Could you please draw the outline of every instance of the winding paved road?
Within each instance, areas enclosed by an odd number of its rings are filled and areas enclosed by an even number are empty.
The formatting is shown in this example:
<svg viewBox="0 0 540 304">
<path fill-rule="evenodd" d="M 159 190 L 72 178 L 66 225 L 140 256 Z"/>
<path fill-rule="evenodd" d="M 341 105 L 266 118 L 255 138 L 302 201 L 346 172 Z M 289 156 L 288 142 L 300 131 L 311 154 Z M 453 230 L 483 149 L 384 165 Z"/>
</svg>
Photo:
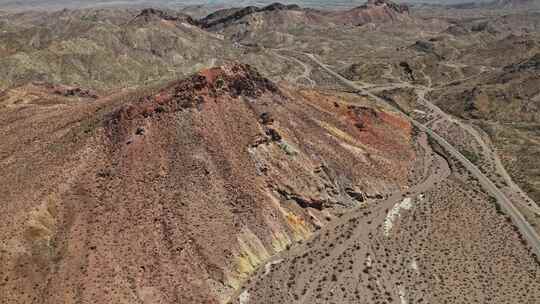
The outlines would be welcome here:
<svg viewBox="0 0 540 304">
<path fill-rule="evenodd" d="M 540 237 L 533 227 L 527 221 L 518 209 L 514 205 L 511 200 L 506 197 L 504 193 L 472 163 L 448 142 L 445 139 L 429 128 L 409 117 L 412 124 L 428 134 L 439 143 L 442 147 L 446 149 L 448 153 L 460 161 L 463 165 L 473 176 L 477 178 L 482 185 L 491 195 L 497 199 L 501 207 L 520 231 L 531 247 L 532 251 L 540 258 Z M 385 100 L 368 91 L 364 88 L 345 78 L 331 69 L 321 62 L 312 54 L 304 53 L 310 59 L 343 84 L 359 92 L 363 95 L 368 96 L 377 101 L 383 103 L 387 103 Z"/>
<path fill-rule="evenodd" d="M 450 122 L 458 124 L 462 129 L 467 131 L 476 141 L 481 147 L 487 155 L 492 157 L 494 162 L 495 168 L 509 186 L 509 190 L 514 192 L 514 194 L 523 198 L 523 200 L 516 201 L 521 204 L 523 208 L 525 208 L 536 215 L 540 215 L 540 206 L 533 204 L 527 204 L 533 201 L 512 179 L 503 164 L 500 158 L 483 139 L 479 132 L 470 125 L 462 123 L 461 121 L 452 117 L 437 106 L 425 98 L 425 94 L 430 89 L 426 88 L 421 89 L 416 91 L 418 98 L 422 103 L 422 104 L 430 109 L 444 119 Z"/>
</svg>

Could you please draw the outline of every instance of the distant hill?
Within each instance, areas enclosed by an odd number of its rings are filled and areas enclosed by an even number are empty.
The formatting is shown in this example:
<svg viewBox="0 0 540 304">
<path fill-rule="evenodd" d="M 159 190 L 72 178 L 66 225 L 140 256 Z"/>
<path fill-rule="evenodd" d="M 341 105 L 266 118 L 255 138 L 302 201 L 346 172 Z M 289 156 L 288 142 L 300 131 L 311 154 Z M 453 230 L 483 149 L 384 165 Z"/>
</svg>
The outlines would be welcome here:
<svg viewBox="0 0 540 304">
<path fill-rule="evenodd" d="M 193 25 L 194 21 L 191 17 L 174 11 L 151 9 L 138 10 L 132 9 L 84 9 L 82 10 L 64 10 L 48 13 L 23 13 L 0 17 L 0 22 L 7 25 L 0 34 L 0 88 L 23 84 L 29 81 L 41 81 L 83 86 L 98 89 L 146 84 L 177 78 L 213 64 L 216 58 L 227 58 L 236 52 L 214 34 L 203 30 Z"/>
<path fill-rule="evenodd" d="M 460 9 L 529 9 L 533 8 L 535 9 L 540 8 L 540 2 L 533 0 L 493 0 L 495 1 L 480 2 L 476 2 L 472 1 L 454 4 L 450 5 L 450 7 Z"/>
<path fill-rule="evenodd" d="M 350 9 L 338 10 L 325 10 L 301 7 L 297 5 L 287 5 L 276 3 L 264 7 L 250 6 L 242 8 L 234 8 L 219 10 L 198 21 L 202 28 L 230 37 L 237 42 L 250 40 L 250 42 L 263 40 L 270 43 L 281 41 L 291 38 L 289 31 L 296 28 L 329 28 L 342 25 L 351 26 L 359 26 L 370 23 L 380 23 L 404 21 L 409 19 L 409 6 L 402 4 L 398 4 L 388 0 L 370 0 L 366 3 Z"/>
</svg>

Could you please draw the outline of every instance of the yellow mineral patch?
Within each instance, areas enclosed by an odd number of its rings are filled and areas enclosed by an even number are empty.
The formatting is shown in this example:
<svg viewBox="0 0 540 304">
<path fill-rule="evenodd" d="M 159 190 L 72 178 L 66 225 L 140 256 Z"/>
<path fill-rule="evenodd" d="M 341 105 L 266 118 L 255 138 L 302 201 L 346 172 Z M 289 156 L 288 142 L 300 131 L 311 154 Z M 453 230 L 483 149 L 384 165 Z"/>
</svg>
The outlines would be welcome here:
<svg viewBox="0 0 540 304">
<path fill-rule="evenodd" d="M 239 248 L 240 250 L 237 262 L 237 270 L 239 278 L 245 278 L 250 274 L 262 263 L 268 259 L 270 255 L 259 238 L 250 230 L 246 228 L 238 237 Z"/>
<path fill-rule="evenodd" d="M 367 163 L 367 160 L 365 156 L 366 155 L 366 151 L 356 146 L 354 146 L 344 142 L 341 142 L 340 145 L 344 148 L 348 150 L 353 154 L 359 158 L 362 162 Z"/>
<path fill-rule="evenodd" d="M 280 252 L 285 250 L 292 242 L 288 235 L 286 233 L 280 232 L 275 232 L 274 234 L 273 232 L 272 242 L 272 246 L 275 253 Z"/>
<path fill-rule="evenodd" d="M 365 150 L 367 147 L 361 143 L 353 137 L 344 131 L 343 131 L 336 127 L 325 122 L 319 121 L 317 121 L 319 125 L 325 129 L 333 136 L 337 138 L 345 141 L 349 143 L 349 144 L 353 144 L 356 149 L 360 150 Z"/>
<path fill-rule="evenodd" d="M 285 215 L 288 223 L 291 228 L 293 231 L 293 237 L 295 241 L 298 241 L 306 239 L 311 235 L 311 232 L 308 225 L 306 224 L 305 220 L 291 212 L 287 212 Z"/>
<path fill-rule="evenodd" d="M 236 262 L 235 269 L 231 271 L 226 271 L 225 275 L 227 284 L 226 285 L 234 290 L 238 290 L 246 279 L 260 266 L 270 259 L 272 255 L 285 250 L 294 241 L 306 240 L 311 235 L 311 231 L 305 220 L 282 207 L 279 202 L 273 195 L 269 194 L 269 196 L 276 206 L 282 213 L 285 219 L 287 224 L 292 231 L 292 235 L 281 225 L 269 219 L 268 225 L 272 232 L 271 247 L 267 250 L 262 242 L 249 228 L 245 228 L 237 237 L 239 248 L 239 252 L 236 258 Z M 227 303 L 230 295 L 226 294 L 221 298 L 222 303 Z"/>
<path fill-rule="evenodd" d="M 57 210 L 56 201 L 53 196 L 49 196 L 46 201 L 36 208 L 29 212 L 26 234 L 28 240 L 32 242 L 37 242 L 44 241 L 47 246 L 50 246 L 50 243 L 56 231 L 57 217 Z"/>
</svg>

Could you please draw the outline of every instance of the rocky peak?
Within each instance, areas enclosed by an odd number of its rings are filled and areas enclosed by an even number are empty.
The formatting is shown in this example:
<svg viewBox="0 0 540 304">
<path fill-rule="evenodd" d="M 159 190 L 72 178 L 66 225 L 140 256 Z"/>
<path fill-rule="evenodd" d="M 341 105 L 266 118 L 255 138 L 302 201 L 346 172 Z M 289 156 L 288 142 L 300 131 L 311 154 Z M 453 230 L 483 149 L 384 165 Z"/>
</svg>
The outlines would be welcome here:
<svg viewBox="0 0 540 304">
<path fill-rule="evenodd" d="M 283 97 L 283 95 L 279 89 L 274 83 L 260 75 L 255 69 L 248 65 L 244 64 L 230 64 L 222 66 L 206 69 L 185 79 L 174 82 L 152 96 L 146 96 L 118 110 L 111 118 L 112 125 L 120 124 L 120 120 L 131 120 L 150 117 L 164 113 L 172 113 L 192 109 L 201 110 L 203 104 L 209 101 L 219 102 L 241 97 L 256 98 L 266 93 L 273 94 Z"/>
<path fill-rule="evenodd" d="M 189 96 L 193 93 L 199 93 L 203 95 L 207 95 L 214 98 L 224 95 L 228 95 L 234 98 L 242 96 L 255 98 L 265 93 L 279 93 L 278 87 L 268 79 L 262 76 L 253 68 L 250 65 L 237 63 L 206 69 L 199 72 L 187 80 L 181 81 L 175 86 L 176 97 L 184 97 Z"/>
<path fill-rule="evenodd" d="M 259 10 L 261 11 L 265 11 L 284 10 L 299 10 L 301 9 L 300 6 L 296 5 L 297 4 L 286 5 L 277 2 L 269 5 Z"/>
<path fill-rule="evenodd" d="M 404 20 L 408 17 L 409 9 L 407 5 L 397 4 L 388 0 L 370 0 L 365 4 L 343 12 L 339 12 L 332 14 L 337 23 L 351 24 L 360 26 L 369 23 L 379 23 L 400 20 Z"/>
<path fill-rule="evenodd" d="M 220 25 L 225 26 L 243 18 L 246 16 L 256 13 L 265 12 L 275 11 L 290 10 L 300 10 L 301 8 L 297 5 L 294 4 L 290 5 L 285 5 L 277 2 L 261 8 L 254 6 L 248 6 L 244 8 L 236 10 L 223 10 L 215 12 L 202 19 L 199 21 L 200 25 L 204 28 L 208 28 Z"/>
<path fill-rule="evenodd" d="M 147 8 L 140 11 L 141 12 L 134 18 L 134 22 L 135 21 L 146 23 L 163 20 L 169 21 L 180 22 L 185 22 L 191 24 L 197 23 L 189 16 L 178 12 L 161 10 L 153 8 Z"/>
<path fill-rule="evenodd" d="M 399 13 L 408 13 L 409 11 L 409 7 L 405 4 L 400 4 L 387 0 L 368 0 L 366 5 L 367 7 L 380 6 L 386 6 L 390 8 Z"/>
</svg>

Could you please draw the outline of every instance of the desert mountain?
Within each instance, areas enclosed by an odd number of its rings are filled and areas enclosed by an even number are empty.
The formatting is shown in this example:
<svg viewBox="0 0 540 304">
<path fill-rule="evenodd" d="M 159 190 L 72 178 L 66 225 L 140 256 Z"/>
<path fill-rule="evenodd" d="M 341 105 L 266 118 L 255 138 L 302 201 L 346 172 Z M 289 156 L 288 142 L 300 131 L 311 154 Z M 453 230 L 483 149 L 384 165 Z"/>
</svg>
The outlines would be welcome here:
<svg viewBox="0 0 540 304">
<path fill-rule="evenodd" d="M 186 23 L 192 25 L 196 23 L 190 16 L 185 14 L 172 11 L 168 11 L 155 9 L 151 8 L 143 9 L 140 13 L 133 18 L 132 22 L 137 23 L 142 23 L 142 24 L 154 22 L 169 22 L 181 24 Z"/>
<path fill-rule="evenodd" d="M 540 19 L 536 13 L 520 9 L 452 9 L 445 6 L 406 6 L 383 0 L 371 0 L 360 7 L 326 10 L 279 4 L 211 10 L 203 5 L 180 9 L 87 9 L 0 13 L 0 269 L 0 303 L 52 303 L 277 304 L 540 303 L 540 205 L 540 176 L 537 164 L 540 154 Z"/>
<path fill-rule="evenodd" d="M 407 5 L 402 4 L 398 4 L 388 0 L 369 0 L 366 4 L 362 6 L 354 8 L 350 10 L 330 14 L 334 20 L 334 22 L 345 24 L 358 25 L 362 25 L 368 23 L 376 23 L 394 21 L 403 20 L 407 18 L 409 14 L 409 9 Z"/>
<path fill-rule="evenodd" d="M 393 21 L 402 21 L 408 19 L 408 6 L 397 4 L 387 0 L 370 0 L 365 5 L 348 10 L 330 11 L 324 11 L 299 7 L 298 5 L 285 5 L 276 3 L 261 8 L 253 6 L 242 8 L 220 10 L 200 20 L 201 26 L 212 31 L 220 32 L 238 41 L 272 40 L 262 35 L 274 35 L 274 40 L 283 40 L 292 35 L 288 32 L 295 28 L 326 28 L 338 25 L 356 26 L 368 23 L 381 23 Z"/>
<path fill-rule="evenodd" d="M 0 98 L 3 135 L 1 159 L 2 187 L 0 210 L 6 220 L 1 223 L 0 267 L 3 276 L 0 291 L 4 300 L 30 302 L 38 298 L 44 303 L 63 301 L 104 303 L 130 301 L 177 303 L 218 303 L 228 298 L 260 263 L 298 241 L 304 240 L 339 214 L 369 201 L 377 201 L 408 185 L 410 167 L 415 160 L 414 137 L 410 123 L 398 114 L 383 108 L 374 107 L 360 97 L 344 94 L 337 95 L 311 90 L 299 90 L 273 83 L 246 65 L 228 65 L 206 70 L 153 91 L 133 93 L 122 92 L 103 98 L 65 94 L 56 88 L 35 84 L 6 91 Z"/>
<path fill-rule="evenodd" d="M 23 13 L 1 17 L 0 23 L 8 24 L 0 34 L 0 71 L 0 87 L 4 88 L 14 85 L 21 85 L 30 81 L 41 81 L 104 89 L 122 86 L 134 86 L 142 84 L 150 84 L 190 74 L 197 70 L 210 65 L 219 58 L 223 60 L 235 52 L 227 47 L 220 38 L 193 25 L 193 19 L 182 14 L 152 9 L 142 10 L 90 10 L 67 10 L 49 13 Z"/>
<path fill-rule="evenodd" d="M 492 0 L 494 1 L 476 2 L 469 2 L 454 4 L 450 5 L 450 7 L 460 9 L 485 9 L 508 10 L 519 10 L 536 9 L 540 9 L 540 3 L 535 0 Z"/>
<path fill-rule="evenodd" d="M 489 4 L 489 6 L 500 9 L 507 9 L 526 8 L 531 7 L 531 9 L 534 5 L 538 5 L 535 0 L 495 0 Z"/>
<path fill-rule="evenodd" d="M 213 28 L 213 29 L 226 27 L 249 15 L 256 13 L 260 13 L 276 11 L 296 10 L 298 11 L 302 9 L 297 5 L 284 5 L 280 3 L 275 3 L 261 8 L 253 6 L 249 6 L 244 8 L 235 8 L 229 9 L 219 10 L 203 18 L 199 21 L 201 26 L 204 28 Z"/>
</svg>

